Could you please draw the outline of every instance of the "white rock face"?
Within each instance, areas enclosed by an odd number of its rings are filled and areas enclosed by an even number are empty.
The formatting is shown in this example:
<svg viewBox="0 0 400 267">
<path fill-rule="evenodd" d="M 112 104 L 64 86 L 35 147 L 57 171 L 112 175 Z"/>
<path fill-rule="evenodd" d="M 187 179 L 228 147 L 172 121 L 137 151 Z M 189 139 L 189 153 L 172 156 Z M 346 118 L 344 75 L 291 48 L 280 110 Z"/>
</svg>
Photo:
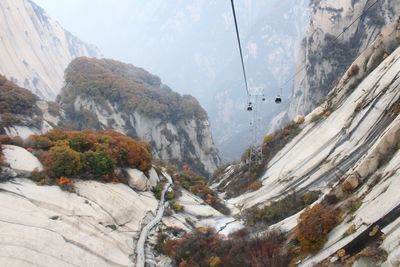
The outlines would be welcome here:
<svg viewBox="0 0 400 267">
<path fill-rule="evenodd" d="M 389 213 L 397 208 L 400 203 L 400 196 L 397 191 L 400 185 L 400 153 L 396 153 L 389 163 L 384 167 L 376 172 L 386 178 L 379 182 L 363 200 L 361 207 L 352 215 L 347 217 L 355 216 L 349 222 L 348 217 L 330 233 L 329 238 L 323 249 L 314 255 L 303 261 L 299 266 L 314 266 L 316 262 L 320 262 L 326 258 L 333 255 L 341 248 L 352 241 L 364 231 L 368 231 L 368 227 L 374 224 L 382 218 L 389 216 Z M 384 241 L 380 247 L 388 252 L 389 256 L 384 263 L 378 265 L 381 266 L 396 266 L 400 261 L 399 245 L 398 242 L 400 239 L 400 220 L 396 216 L 393 221 L 383 228 L 382 231 L 386 237 Z M 346 230 L 352 225 L 355 225 L 356 232 L 350 235 L 345 235 Z M 365 192 L 368 185 L 365 185 L 361 192 Z"/>
<path fill-rule="evenodd" d="M 258 205 L 266 205 L 270 200 L 289 192 L 293 189 L 298 190 L 319 190 L 326 191 L 341 178 L 349 175 L 356 171 L 362 173 L 371 174 L 373 156 L 382 153 L 380 157 L 384 157 L 389 145 L 393 146 L 394 141 L 398 136 L 398 122 L 391 110 L 400 98 L 400 72 L 400 48 L 398 48 L 358 85 L 350 95 L 341 95 L 340 90 L 345 90 L 345 87 L 339 87 L 331 94 L 343 96 L 337 100 L 338 105 L 329 117 L 323 116 L 319 122 L 310 122 L 307 115 L 306 124 L 301 132 L 288 144 L 269 162 L 267 171 L 262 177 L 263 185 L 259 190 L 247 193 L 229 200 L 236 213 L 241 208 L 245 209 Z M 317 109 L 311 114 L 319 114 L 321 110 Z M 387 118 L 386 124 L 381 125 L 383 118 Z M 368 168 L 364 167 L 369 164 Z"/>
<path fill-rule="evenodd" d="M 30 90 L 42 98 L 49 100 L 54 100 L 56 96 L 62 88 L 64 71 L 71 60 L 76 57 L 81 56 L 100 57 L 100 51 L 95 47 L 84 43 L 67 31 L 62 28 L 58 23 L 47 15 L 41 8 L 31 1 L 27 0 L 1 0 L 0 5 L 0 49 L 0 73 L 4 74 L 7 78 L 16 83 L 20 86 Z"/>
<path fill-rule="evenodd" d="M 400 57 L 399 34 L 400 28 L 395 23 L 389 32 L 385 32 L 368 48 L 360 55 L 354 63 L 361 67 L 356 77 L 350 77 L 346 74 L 329 94 L 326 101 L 307 115 L 301 132 L 278 153 L 268 164 L 267 169 L 261 179 L 263 184 L 261 189 L 227 200 L 236 215 L 242 210 L 267 205 L 273 200 L 279 199 L 294 190 L 302 192 L 320 190 L 323 194 L 319 200 L 332 189 L 337 193 L 346 178 L 353 189 L 357 189 L 351 197 L 362 200 L 362 205 L 357 211 L 345 217 L 341 223 L 331 231 L 327 242 L 321 250 L 302 261 L 299 266 L 312 266 L 324 260 L 333 260 L 336 252 L 352 242 L 362 234 L 368 235 L 372 227 L 379 224 L 381 232 L 387 236 L 380 246 L 388 252 L 389 257 L 377 265 L 382 266 L 397 266 L 400 260 L 399 242 L 400 230 L 400 197 L 397 191 L 399 187 L 400 157 L 399 147 L 400 137 L 400 116 L 399 112 L 400 94 Z M 373 71 L 368 67 L 371 60 L 381 53 L 388 44 L 395 44 L 397 48 L 389 55 L 384 56 Z M 280 228 L 285 231 L 290 231 L 296 226 L 298 213 L 276 224 L 272 228 Z M 222 179 L 228 180 L 232 167 L 228 167 Z M 355 232 L 349 235 L 344 233 L 354 224 Z M 323 115 L 325 109 L 333 112 L 328 116 Z M 317 120 L 311 120 L 312 116 L 322 116 Z"/>
<path fill-rule="evenodd" d="M 14 137 L 18 136 L 24 139 L 28 138 L 30 135 L 37 134 L 41 133 L 42 132 L 35 127 L 31 127 L 19 125 L 14 125 L 16 126 L 12 126 L 4 128 L 5 131 L 8 136 Z"/>
<path fill-rule="evenodd" d="M 202 167 L 206 172 L 212 174 L 216 169 L 220 162 L 217 151 L 212 139 L 211 131 L 208 120 L 199 120 L 195 118 L 189 119 L 182 119 L 175 123 L 155 118 L 150 118 L 136 111 L 131 114 L 122 114 L 119 109 L 115 104 L 108 102 L 109 110 L 104 110 L 91 99 L 83 99 L 80 96 L 75 99 L 74 107 L 77 112 L 84 109 L 90 111 L 95 114 L 103 128 L 107 129 L 111 128 L 128 135 L 133 129 L 140 140 L 150 143 L 152 146 L 154 156 L 163 160 L 171 162 L 194 162 Z M 114 119 L 110 124 L 110 118 Z"/>
<path fill-rule="evenodd" d="M 128 168 L 125 168 L 126 173 L 127 171 L 128 177 L 128 183 L 131 188 L 141 191 L 146 191 L 148 183 L 148 179 L 143 172 L 140 171 L 140 170 Z"/>
<path fill-rule="evenodd" d="M 335 41 L 331 41 L 337 36 L 352 22 L 364 12 L 373 2 L 367 0 L 351 1 L 338 1 L 323 0 L 319 1 L 313 1 L 312 6 L 313 9 L 309 26 L 302 46 L 299 52 L 297 68 L 299 72 L 294 82 L 293 91 L 287 116 L 291 119 L 298 114 L 306 114 L 312 110 L 317 104 L 331 89 L 336 83 L 334 78 L 343 75 L 348 66 L 363 52 L 365 48 L 371 45 L 387 26 L 397 22 L 400 11 L 400 1 L 383 0 L 377 3 L 363 16 L 343 34 Z"/>
<path fill-rule="evenodd" d="M 25 149 L 21 147 L 10 145 L 3 145 L 3 151 L 5 162 L 9 164 L 11 168 L 15 170 L 18 173 L 25 175 L 29 175 L 32 171 L 36 169 L 39 171 L 43 170 L 43 167 L 39 160 L 31 153 Z"/>
<path fill-rule="evenodd" d="M 151 168 L 149 171 L 149 177 L 146 185 L 148 190 L 152 190 L 157 184 L 160 180 L 158 175 L 154 168 Z"/>
<path fill-rule="evenodd" d="M 306 121 L 305 120 L 304 116 L 298 115 L 295 117 L 294 117 L 293 121 L 297 124 L 302 124 Z"/>
<path fill-rule="evenodd" d="M 212 227 L 219 233 L 227 235 L 244 227 L 244 225 L 239 221 L 230 216 L 226 216 L 205 203 L 202 199 L 185 190 L 182 190 L 182 195 L 177 202 L 183 206 L 183 212 L 177 213 L 171 216 L 162 218 L 163 224 L 167 227 L 175 227 L 187 232 L 194 230 L 193 225 L 195 228 L 204 227 Z"/>
<path fill-rule="evenodd" d="M 105 184 L 91 181 L 87 182 L 77 182 L 75 186 L 78 194 L 63 192 L 56 186 L 39 186 L 28 180 L 18 179 L 13 183 L 0 184 L 0 237 L 2 241 L 0 245 L 0 261 L 2 266 L 128 266 L 132 266 L 131 256 L 135 248 L 132 239 L 138 236 L 144 218 L 148 211 L 155 212 L 158 201 L 151 195 L 140 195 L 124 184 Z"/>
</svg>

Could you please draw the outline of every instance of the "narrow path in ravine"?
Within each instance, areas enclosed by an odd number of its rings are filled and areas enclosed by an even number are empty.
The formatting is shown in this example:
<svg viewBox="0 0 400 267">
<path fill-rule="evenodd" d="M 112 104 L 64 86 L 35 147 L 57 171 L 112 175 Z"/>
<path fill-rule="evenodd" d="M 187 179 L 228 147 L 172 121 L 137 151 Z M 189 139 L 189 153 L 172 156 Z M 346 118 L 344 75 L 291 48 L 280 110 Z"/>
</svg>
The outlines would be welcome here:
<svg viewBox="0 0 400 267">
<path fill-rule="evenodd" d="M 145 267 L 145 260 L 146 262 L 145 253 L 145 244 L 148 236 L 151 229 L 161 221 L 165 208 L 167 205 L 167 203 L 165 203 L 165 195 L 167 191 L 172 184 L 172 179 L 170 175 L 164 170 L 163 169 L 162 174 L 165 178 L 169 181 L 165 184 L 163 189 L 155 218 L 149 222 L 146 226 L 143 227 L 139 238 L 136 247 L 136 267 Z"/>
</svg>

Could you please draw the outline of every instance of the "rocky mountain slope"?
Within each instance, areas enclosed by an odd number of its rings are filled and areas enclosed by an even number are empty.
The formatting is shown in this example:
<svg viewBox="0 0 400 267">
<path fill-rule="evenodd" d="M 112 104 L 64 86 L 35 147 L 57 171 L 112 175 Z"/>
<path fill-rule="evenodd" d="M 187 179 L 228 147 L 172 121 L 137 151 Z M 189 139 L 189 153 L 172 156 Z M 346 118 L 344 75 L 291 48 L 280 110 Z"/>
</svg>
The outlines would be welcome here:
<svg viewBox="0 0 400 267">
<path fill-rule="evenodd" d="M 188 168 L 178 171 L 170 166 L 159 166 L 153 162 L 147 145 L 112 131 L 53 132 L 31 138 L 25 143 L 2 136 L 0 140 L 0 236 L 0 262 L 7 265 L 76 266 L 130 266 L 137 256 L 150 265 L 171 266 L 264 266 L 286 266 L 290 263 L 297 266 L 398 266 L 400 262 L 400 196 L 398 192 L 400 177 L 400 19 L 387 23 L 373 39 L 350 60 L 342 75 L 333 78 L 338 80 L 318 106 L 305 116 L 298 116 L 288 127 L 265 137 L 259 151 L 265 159 L 257 162 L 251 153 L 244 153 L 243 160 L 220 171 L 211 187 L 220 190 L 220 197 L 224 198 L 234 217 L 226 215 L 221 201 L 205 182 Z M 150 142 L 156 156 L 206 172 L 215 169 L 218 159 L 212 141 L 206 114 L 194 98 L 177 94 L 161 83 L 159 78 L 140 68 L 112 60 L 83 58 L 74 59 L 66 71 L 65 84 L 58 101 L 62 108 L 56 115 L 50 102 L 39 101 L 37 97 L 0 76 L 0 111 L 2 131 L 10 135 L 44 131 L 44 125 L 59 125 L 60 121 L 67 127 L 81 129 L 88 128 L 105 129 L 110 128 Z M 332 71 L 335 60 L 321 64 Z M 313 3 L 318 10 L 327 3 L 320 1 Z M 325 10 L 335 13 L 340 11 L 340 5 Z M 250 185 L 241 186 L 248 177 L 254 179 Z M 170 209 L 163 205 L 164 195 L 170 202 Z M 140 233 L 140 252 L 134 253 Z M 361 1 L 352 1 L 352 7 L 359 5 Z M 395 2 L 385 2 L 388 7 Z M 236 229 L 242 230 L 229 236 Z"/>
<path fill-rule="evenodd" d="M 223 234 L 241 226 L 236 222 L 227 228 L 227 224 L 234 222 L 233 218 L 222 214 L 208 205 L 200 198 L 185 190 L 170 205 L 171 197 L 178 192 L 176 186 L 168 190 L 169 184 L 174 183 L 168 171 L 157 166 L 146 171 L 146 175 L 137 169 L 130 169 L 127 173 L 127 182 L 120 183 L 115 181 L 111 183 L 93 179 L 93 173 L 86 173 L 72 179 L 63 177 L 55 180 L 57 184 L 50 184 L 47 176 L 38 181 L 35 175 L 43 171 L 50 175 L 48 162 L 42 156 L 39 161 L 36 156 L 41 149 L 37 150 L 38 146 L 43 148 L 48 147 L 43 137 L 35 139 L 36 143 L 33 153 L 22 147 L 13 145 L 0 145 L 0 173 L 2 178 L 7 177 L 0 184 L 1 213 L 0 226 L 2 239 L 0 257 L 0 264 L 7 266 L 132 266 L 138 256 L 134 251 L 146 241 L 146 262 L 151 261 L 154 256 L 147 244 L 158 245 L 157 232 L 162 231 L 166 234 L 178 231 L 189 232 L 198 227 L 210 225 L 216 226 Z M 139 235 L 143 236 L 143 229 L 151 229 L 146 224 L 163 215 L 164 209 L 166 210 L 161 222 L 156 221 L 150 236 L 139 239 Z M 158 200 L 155 193 L 149 190 L 168 184 L 162 193 L 166 193 L 167 203 L 163 203 L 164 195 Z M 171 266 L 171 260 L 161 256 L 162 266 Z M 46 136 L 53 138 L 65 138 L 58 131 Z M 82 138 L 92 138 L 93 136 L 70 132 Z M 171 210 L 177 205 L 184 207 L 178 212 Z M 122 179 L 121 170 L 116 170 L 117 179 Z M 71 135 L 69 141 L 80 142 Z M 54 146 L 64 146 L 64 143 L 56 142 Z M 83 147 L 74 145 L 75 150 Z M 63 179 L 72 183 L 64 184 Z M 150 186 L 141 186 L 150 182 Z"/>
<path fill-rule="evenodd" d="M 84 58 L 78 58 L 73 61 L 66 70 L 65 79 L 66 86 L 62 90 L 58 102 L 65 111 L 71 127 L 78 129 L 94 128 L 99 129 L 115 129 L 130 136 L 147 142 L 151 145 L 154 156 L 165 161 L 182 166 L 187 164 L 200 173 L 210 174 L 215 171 L 219 163 L 219 158 L 211 136 L 211 132 L 206 112 L 202 108 L 194 97 L 187 95 L 181 96 L 163 84 L 159 78 L 142 69 L 113 60 L 103 60 Z"/>
<path fill-rule="evenodd" d="M 265 166 L 265 172 L 261 175 L 259 187 L 248 188 L 248 192 L 227 200 L 235 215 L 251 218 L 253 222 L 261 221 L 283 210 L 274 211 L 275 204 L 288 202 L 292 193 L 303 195 L 314 191 L 320 195 L 312 205 L 318 209 L 317 203 L 332 212 L 340 210 L 337 221 L 326 233 L 326 240 L 321 247 L 301 257 L 296 263 L 300 266 L 314 266 L 319 263 L 325 266 L 397 266 L 400 261 L 398 246 L 399 234 L 400 199 L 395 191 L 398 187 L 400 159 L 400 71 L 400 22 L 396 21 L 388 26 L 368 48 L 352 63 L 338 83 L 329 93 L 325 101 L 304 118 L 296 120 L 300 128 L 298 134 L 281 149 Z M 278 229 L 299 236 L 298 223 L 304 219 L 303 208 L 309 204 L 301 204 L 302 208 L 293 210 L 274 222 L 266 225 L 271 229 Z M 241 164 L 230 166 L 219 178 L 214 188 L 228 188 L 230 183 L 237 183 L 237 180 L 231 180 L 237 170 L 241 168 Z M 270 140 L 265 140 L 266 149 Z M 313 221 L 315 225 L 321 222 Z M 365 251 L 375 251 L 369 254 Z"/>
<path fill-rule="evenodd" d="M 15 137 L 27 138 L 29 135 L 37 133 L 44 133 L 53 127 L 62 125 L 63 116 L 63 112 L 55 102 L 48 102 L 41 100 L 35 95 L 26 89 L 20 87 L 5 78 L 4 76 L 0 75 L 0 133 Z"/>
<path fill-rule="evenodd" d="M 331 89 L 338 81 L 337 77 L 341 77 L 352 63 L 364 49 L 372 44 L 386 26 L 396 21 L 400 13 L 400 5 L 398 1 L 383 0 L 381 1 L 369 1 L 365 0 L 357 1 L 331 1 L 323 0 L 321 1 L 311 1 L 312 9 L 311 20 L 305 37 L 301 47 L 297 70 L 300 72 L 296 77 L 294 84 L 294 90 L 290 102 L 288 113 L 289 118 L 293 119 L 296 115 L 300 114 L 304 115 L 311 111 Z M 337 39 L 335 38 L 359 16 L 362 17 L 352 25 Z"/>
<path fill-rule="evenodd" d="M 72 59 L 79 56 L 101 57 L 99 50 L 95 46 L 86 44 L 60 26 L 58 22 L 48 16 L 45 11 L 30 0 L 5 0 L 0 2 L 0 73 L 6 76 L 7 78 L 21 86 L 28 89 L 43 99 L 50 100 L 54 100 L 60 89 L 62 88 L 64 71 L 67 66 Z"/>
</svg>

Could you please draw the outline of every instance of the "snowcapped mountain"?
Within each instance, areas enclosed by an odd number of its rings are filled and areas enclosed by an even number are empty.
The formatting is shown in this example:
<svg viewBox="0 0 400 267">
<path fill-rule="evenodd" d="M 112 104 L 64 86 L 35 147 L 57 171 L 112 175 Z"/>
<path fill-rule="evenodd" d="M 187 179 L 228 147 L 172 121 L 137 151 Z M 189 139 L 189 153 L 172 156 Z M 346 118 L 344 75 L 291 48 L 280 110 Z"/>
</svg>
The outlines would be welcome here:
<svg viewBox="0 0 400 267">
<path fill-rule="evenodd" d="M 0 72 L 12 81 L 25 88 L 30 90 L 41 98 L 48 100 L 54 100 L 56 96 L 62 88 L 64 71 L 71 60 L 76 57 L 80 56 L 101 57 L 100 51 L 95 46 L 86 44 L 70 33 L 62 28 L 58 22 L 48 16 L 45 11 L 30 0 L 5 0 L 0 2 Z"/>
</svg>

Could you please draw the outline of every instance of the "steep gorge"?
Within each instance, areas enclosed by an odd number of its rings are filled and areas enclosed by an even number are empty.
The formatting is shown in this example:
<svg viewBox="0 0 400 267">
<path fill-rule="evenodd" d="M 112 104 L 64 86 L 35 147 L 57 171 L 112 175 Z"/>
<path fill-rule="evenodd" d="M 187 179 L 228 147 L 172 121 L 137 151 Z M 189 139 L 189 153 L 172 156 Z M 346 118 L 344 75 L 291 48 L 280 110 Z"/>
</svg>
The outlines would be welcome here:
<svg viewBox="0 0 400 267">
<path fill-rule="evenodd" d="M 176 164 L 182 167 L 187 164 L 196 171 L 204 175 L 213 174 L 220 162 L 217 150 L 212 139 L 207 114 L 194 97 L 187 95 L 182 96 L 174 92 L 157 77 L 140 68 L 113 60 L 101 59 L 78 58 L 73 61 L 66 70 L 65 79 L 66 86 L 62 90 L 58 102 L 65 111 L 68 125 L 79 130 L 88 128 L 101 129 L 115 129 L 130 136 L 147 142 L 151 145 L 154 156 L 165 161 Z"/>
</svg>

